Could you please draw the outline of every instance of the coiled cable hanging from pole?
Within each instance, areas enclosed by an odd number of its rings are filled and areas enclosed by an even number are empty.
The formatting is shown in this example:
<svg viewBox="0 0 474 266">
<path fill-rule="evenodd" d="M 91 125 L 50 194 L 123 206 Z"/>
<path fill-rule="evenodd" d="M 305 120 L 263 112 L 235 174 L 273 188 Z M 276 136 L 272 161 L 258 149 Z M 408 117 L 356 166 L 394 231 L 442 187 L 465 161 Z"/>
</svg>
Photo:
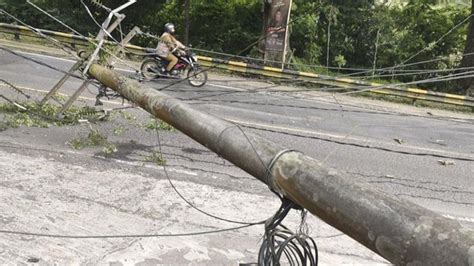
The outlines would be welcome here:
<svg viewBox="0 0 474 266">
<path fill-rule="evenodd" d="M 284 264 L 293 265 L 318 265 L 318 253 L 317 246 L 314 240 L 307 235 L 306 217 L 307 211 L 286 198 L 281 198 L 282 204 L 280 208 L 274 216 L 265 223 L 265 233 L 262 244 L 260 248 L 258 259 L 258 265 L 265 266 L 272 266 Z M 294 233 L 281 223 L 290 211 L 292 209 L 301 210 L 301 223 L 298 232 Z"/>
</svg>

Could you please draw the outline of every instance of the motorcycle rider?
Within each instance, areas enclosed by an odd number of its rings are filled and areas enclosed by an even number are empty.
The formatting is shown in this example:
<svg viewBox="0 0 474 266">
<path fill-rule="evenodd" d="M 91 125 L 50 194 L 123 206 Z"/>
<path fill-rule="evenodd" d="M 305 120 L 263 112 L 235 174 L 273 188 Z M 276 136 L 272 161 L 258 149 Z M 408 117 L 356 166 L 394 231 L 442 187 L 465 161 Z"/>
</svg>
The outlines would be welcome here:
<svg viewBox="0 0 474 266">
<path fill-rule="evenodd" d="M 179 49 L 183 50 L 187 48 L 174 37 L 175 32 L 175 28 L 174 24 L 170 23 L 166 23 L 164 27 L 164 32 L 161 36 L 157 48 L 157 54 L 169 62 L 168 66 L 166 67 L 166 71 L 165 75 L 171 75 L 172 70 L 178 62 L 178 58 L 172 53 Z"/>
</svg>

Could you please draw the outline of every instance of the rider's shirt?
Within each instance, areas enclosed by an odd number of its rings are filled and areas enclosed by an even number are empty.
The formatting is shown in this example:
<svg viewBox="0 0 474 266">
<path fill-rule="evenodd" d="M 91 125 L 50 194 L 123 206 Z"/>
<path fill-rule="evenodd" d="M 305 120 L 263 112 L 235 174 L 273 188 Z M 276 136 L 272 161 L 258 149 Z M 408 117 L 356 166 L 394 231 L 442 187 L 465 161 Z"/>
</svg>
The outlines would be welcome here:
<svg viewBox="0 0 474 266">
<path fill-rule="evenodd" d="M 157 54 L 162 57 L 167 57 L 171 52 L 177 48 L 184 48 L 184 45 L 179 42 L 174 36 L 166 32 L 165 31 L 160 38 L 160 40 L 156 49 L 157 49 Z"/>
</svg>

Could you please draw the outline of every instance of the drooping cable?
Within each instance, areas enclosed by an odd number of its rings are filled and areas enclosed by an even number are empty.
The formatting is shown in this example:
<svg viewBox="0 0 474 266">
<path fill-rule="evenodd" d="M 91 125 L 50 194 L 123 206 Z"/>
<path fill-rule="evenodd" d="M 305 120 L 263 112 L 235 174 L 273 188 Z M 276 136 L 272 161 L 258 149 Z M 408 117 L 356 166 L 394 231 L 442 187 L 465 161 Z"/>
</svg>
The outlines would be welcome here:
<svg viewBox="0 0 474 266">
<path fill-rule="evenodd" d="M 230 223 L 248 225 L 250 226 L 264 224 L 265 220 L 264 221 L 254 222 L 249 222 L 237 221 L 225 218 L 219 217 L 215 215 L 201 209 L 196 206 L 186 198 L 184 196 L 178 189 L 174 183 L 171 179 L 169 173 L 168 173 L 166 165 L 163 165 L 163 169 L 166 177 L 169 183 L 178 196 L 192 208 L 201 213 L 214 219 Z M 160 154 L 163 154 L 162 147 L 161 139 L 158 127 L 157 126 L 156 133 L 158 144 Z M 156 119 L 155 122 L 157 123 Z"/>
</svg>

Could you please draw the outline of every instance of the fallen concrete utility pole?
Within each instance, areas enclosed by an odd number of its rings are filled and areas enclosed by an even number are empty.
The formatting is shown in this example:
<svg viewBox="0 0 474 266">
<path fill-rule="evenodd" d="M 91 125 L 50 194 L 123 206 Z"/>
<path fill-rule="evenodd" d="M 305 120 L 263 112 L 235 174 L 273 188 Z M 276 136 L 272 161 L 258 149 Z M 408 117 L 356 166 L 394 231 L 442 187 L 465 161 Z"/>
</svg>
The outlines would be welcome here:
<svg viewBox="0 0 474 266">
<path fill-rule="evenodd" d="M 252 133 L 246 133 L 238 126 L 197 110 L 182 102 L 153 89 L 143 87 L 137 82 L 126 78 L 104 67 L 95 64 L 89 69 L 89 74 L 105 85 L 195 140 L 260 180 L 276 191 L 302 206 L 332 226 L 338 229 L 393 263 L 399 265 L 474 265 L 474 232 L 463 229 L 458 222 L 445 218 L 438 214 L 415 204 L 384 193 L 365 183 L 355 181 L 323 166 L 320 162 L 297 151 L 286 150 L 264 138 Z"/>
</svg>

